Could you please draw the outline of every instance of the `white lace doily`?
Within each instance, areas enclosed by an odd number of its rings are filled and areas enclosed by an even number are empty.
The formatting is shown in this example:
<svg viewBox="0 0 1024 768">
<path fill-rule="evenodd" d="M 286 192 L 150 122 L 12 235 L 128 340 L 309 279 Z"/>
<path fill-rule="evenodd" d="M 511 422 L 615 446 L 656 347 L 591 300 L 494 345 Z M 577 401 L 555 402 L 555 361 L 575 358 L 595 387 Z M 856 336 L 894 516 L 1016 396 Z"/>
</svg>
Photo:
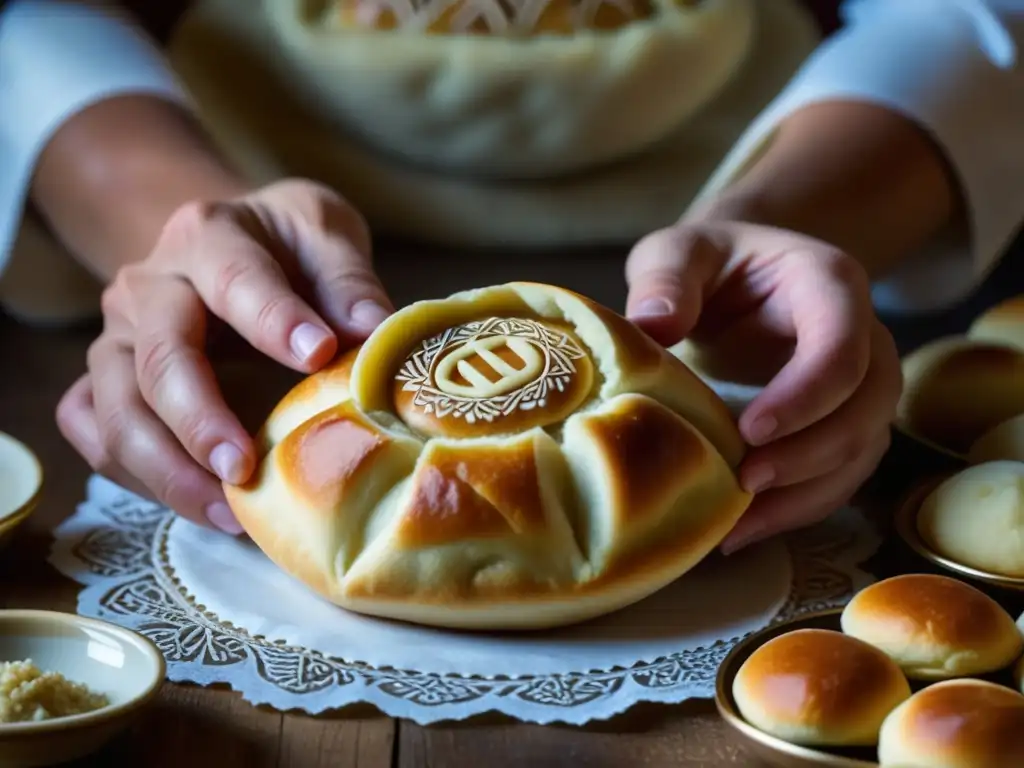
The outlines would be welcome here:
<svg viewBox="0 0 1024 768">
<path fill-rule="evenodd" d="M 611 717 L 642 701 L 674 702 L 711 696 L 719 662 L 742 637 L 722 637 L 701 647 L 686 649 L 626 666 L 515 676 L 457 674 L 349 660 L 272 640 L 226 622 L 194 599 L 168 555 L 172 529 L 183 525 L 165 508 L 143 500 L 96 476 L 89 481 L 87 501 L 57 529 L 51 561 L 59 571 L 85 585 L 79 597 L 78 612 L 132 628 L 154 641 L 166 657 L 171 681 L 203 684 L 226 683 L 252 703 L 316 713 L 358 702 L 371 703 L 387 714 L 425 724 L 495 710 L 528 722 L 577 724 Z M 872 579 L 857 566 L 872 554 L 880 541 L 871 526 L 857 513 L 847 509 L 821 525 L 786 540 L 793 579 L 786 598 L 765 624 L 810 611 L 841 605 Z"/>
</svg>

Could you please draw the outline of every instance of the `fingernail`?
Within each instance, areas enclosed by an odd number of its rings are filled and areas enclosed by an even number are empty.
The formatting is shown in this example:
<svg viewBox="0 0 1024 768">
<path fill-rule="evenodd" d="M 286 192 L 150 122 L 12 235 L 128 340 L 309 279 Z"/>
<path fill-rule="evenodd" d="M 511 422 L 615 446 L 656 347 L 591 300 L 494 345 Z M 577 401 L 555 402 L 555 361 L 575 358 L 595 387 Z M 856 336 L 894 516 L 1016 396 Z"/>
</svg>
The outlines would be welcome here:
<svg viewBox="0 0 1024 768">
<path fill-rule="evenodd" d="M 298 361 L 304 363 L 312 357 L 322 345 L 330 339 L 330 334 L 324 329 L 310 323 L 303 322 L 292 331 L 290 338 L 291 349 Z"/>
<path fill-rule="evenodd" d="M 755 466 L 748 471 L 744 472 L 744 480 L 743 484 L 746 491 L 753 494 L 759 493 L 769 487 L 775 478 L 775 473 L 773 468 L 769 465 L 764 465 Z"/>
<path fill-rule="evenodd" d="M 369 332 L 373 330 L 389 316 L 390 312 L 378 303 L 372 300 L 367 299 L 358 302 L 352 307 L 349 314 L 352 324 L 361 329 Z"/>
<path fill-rule="evenodd" d="M 776 419 L 770 415 L 766 415 L 755 420 L 748 429 L 748 439 L 753 445 L 758 446 L 767 443 L 778 428 L 778 424 Z"/>
<path fill-rule="evenodd" d="M 217 445 L 211 452 L 209 458 L 210 466 L 221 480 L 233 484 L 241 483 L 244 479 L 243 475 L 245 458 L 241 450 L 232 444 L 224 442 Z"/>
<path fill-rule="evenodd" d="M 643 300 L 634 308 L 630 314 L 630 318 L 646 318 L 661 317 L 671 315 L 674 310 L 674 306 L 672 302 L 663 297 L 650 297 Z"/>
<path fill-rule="evenodd" d="M 206 509 L 206 515 L 211 524 L 220 530 L 230 535 L 237 536 L 243 533 L 244 529 L 235 517 L 229 506 L 223 502 L 213 502 Z"/>
</svg>

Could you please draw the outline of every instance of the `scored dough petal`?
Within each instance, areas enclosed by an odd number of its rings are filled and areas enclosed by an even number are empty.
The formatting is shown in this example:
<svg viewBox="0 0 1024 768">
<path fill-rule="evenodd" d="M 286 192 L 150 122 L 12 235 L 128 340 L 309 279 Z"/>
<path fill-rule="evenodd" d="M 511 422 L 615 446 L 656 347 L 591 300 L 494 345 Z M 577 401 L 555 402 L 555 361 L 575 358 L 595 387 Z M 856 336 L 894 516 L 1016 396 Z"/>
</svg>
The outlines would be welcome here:
<svg viewBox="0 0 1024 768">
<path fill-rule="evenodd" d="M 410 437 L 383 429 L 361 414 L 350 400 L 307 419 L 272 449 L 256 475 L 245 487 L 225 486 L 228 501 L 249 536 L 277 565 L 328 597 L 335 591 L 335 585 L 365 545 L 372 529 L 374 513 L 391 489 L 412 471 L 423 444 Z"/>
<path fill-rule="evenodd" d="M 414 473 L 404 488 L 387 531 L 378 536 L 347 575 L 342 589 L 347 599 L 373 604 L 373 611 L 400 618 L 441 605 L 450 612 L 485 613 L 573 588 L 583 564 L 565 509 L 571 498 L 565 463 L 556 442 L 539 428 L 507 440 L 430 441 L 421 455 Z"/>
<path fill-rule="evenodd" d="M 600 584 L 635 583 L 639 589 L 652 591 L 686 572 L 720 543 L 749 505 L 751 496 L 741 489 L 733 472 L 712 444 L 692 425 L 665 406 L 644 395 L 628 394 L 619 396 L 589 412 L 571 417 L 565 425 L 562 450 L 573 472 L 581 501 L 580 508 L 590 511 L 578 523 L 584 551 Z M 633 575 L 662 572 L 661 578 Z"/>
<path fill-rule="evenodd" d="M 315 374 L 304 379 L 287 394 L 272 411 L 261 430 L 259 438 L 263 453 L 267 452 L 307 419 L 350 398 L 349 386 L 352 367 L 358 354 L 358 348 L 354 348 L 341 355 Z"/>
</svg>

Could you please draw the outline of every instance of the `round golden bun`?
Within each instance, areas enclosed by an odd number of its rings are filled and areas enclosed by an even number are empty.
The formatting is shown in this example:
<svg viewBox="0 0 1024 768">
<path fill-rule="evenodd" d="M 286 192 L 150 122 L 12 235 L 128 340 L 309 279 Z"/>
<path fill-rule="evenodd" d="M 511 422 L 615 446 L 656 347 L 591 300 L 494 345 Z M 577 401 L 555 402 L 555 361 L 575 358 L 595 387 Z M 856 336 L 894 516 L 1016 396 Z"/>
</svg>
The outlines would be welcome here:
<svg viewBox="0 0 1024 768">
<path fill-rule="evenodd" d="M 1024 294 L 1003 301 L 982 314 L 972 323 L 967 335 L 971 338 L 976 340 L 1008 345 L 1024 350 Z"/>
<path fill-rule="evenodd" d="M 1017 578 L 1024 578 L 1024 462 L 996 461 L 968 467 L 942 482 L 924 501 L 917 515 L 917 528 L 921 537 L 935 552 L 961 564 L 994 574 Z"/>
<path fill-rule="evenodd" d="M 790 743 L 808 746 L 838 747 L 875 746 L 882 723 L 890 711 L 910 696 L 909 683 L 897 664 L 888 656 L 873 646 L 835 631 L 803 628 L 784 634 L 769 641 L 752 653 L 739 670 L 733 684 L 733 695 L 740 713 L 747 722 L 765 732 Z"/>
<path fill-rule="evenodd" d="M 694 3 L 671 0 L 604 0 L 608 7 L 591 17 L 601 0 L 583 4 L 555 0 L 545 16 L 543 4 L 500 3 L 495 0 L 431 0 L 395 30 L 377 28 L 390 23 L 370 12 L 366 28 L 352 20 L 365 14 L 366 5 L 346 14 L 335 0 L 312 9 L 308 0 L 265 0 L 252 9 L 264 15 L 273 39 L 265 54 L 272 62 L 275 80 L 287 84 L 288 97 L 311 115 L 321 133 L 338 132 L 397 160 L 446 175 L 484 179 L 550 179 L 588 171 L 644 153 L 676 133 L 733 81 L 754 45 L 757 14 L 754 0 L 704 0 Z M 489 34 L 431 34 L 438 29 L 456 31 L 479 24 L 473 13 L 487 8 Z M 415 215 L 433 216 L 428 200 Z M 514 21 L 501 9 L 515 7 Z M 557 35 L 568 26 L 584 28 Z M 447 17 L 443 11 L 458 6 L 459 10 Z M 539 22 L 550 29 L 533 29 Z"/>
<path fill-rule="evenodd" d="M 984 681 L 966 679 L 940 682 L 919 691 L 892 712 L 882 726 L 879 741 L 879 763 L 886 768 L 1007 768 L 1024 765 L 1024 696 L 1008 688 Z"/>
<path fill-rule="evenodd" d="M 532 36 L 543 35 L 569 35 L 589 30 L 614 30 L 631 23 L 648 18 L 655 12 L 648 0 L 548 0 L 542 3 L 513 4 L 496 0 L 421 0 L 417 2 L 401 2 L 394 0 L 341 0 L 338 9 L 343 24 L 352 29 L 385 31 L 404 30 L 431 34 L 508 35 Z M 679 5 L 692 5 L 695 0 L 675 0 Z"/>
<path fill-rule="evenodd" d="M 299 384 L 272 412 L 261 432 L 262 457 L 256 475 L 245 487 L 225 486 L 229 503 L 251 538 L 277 565 L 332 602 L 356 612 L 430 625 L 488 629 L 549 627 L 577 622 L 622 608 L 658 590 L 691 569 L 719 544 L 750 503 L 734 472 L 746 449 L 728 407 L 680 361 L 618 314 L 570 291 L 539 284 L 511 283 L 410 305 L 385 320 L 360 349 Z"/>
<path fill-rule="evenodd" d="M 1007 668 L 1024 652 L 1024 639 L 1012 617 L 994 600 L 972 586 L 945 576 L 922 574 L 908 574 L 884 580 L 864 588 L 846 605 L 841 618 L 843 632 L 873 645 L 892 657 L 910 679 L 935 680 L 984 674 Z"/>
<path fill-rule="evenodd" d="M 987 432 L 972 445 L 968 455 L 968 462 L 975 464 L 1003 460 L 1024 461 L 1024 413 L 1001 423 Z"/>
<path fill-rule="evenodd" d="M 954 452 L 965 455 L 976 441 L 997 425 L 1024 412 L 1024 351 L 1004 344 L 974 340 L 964 337 L 945 337 L 922 346 L 903 359 L 904 391 L 898 408 L 898 421 L 907 431 Z"/>
</svg>

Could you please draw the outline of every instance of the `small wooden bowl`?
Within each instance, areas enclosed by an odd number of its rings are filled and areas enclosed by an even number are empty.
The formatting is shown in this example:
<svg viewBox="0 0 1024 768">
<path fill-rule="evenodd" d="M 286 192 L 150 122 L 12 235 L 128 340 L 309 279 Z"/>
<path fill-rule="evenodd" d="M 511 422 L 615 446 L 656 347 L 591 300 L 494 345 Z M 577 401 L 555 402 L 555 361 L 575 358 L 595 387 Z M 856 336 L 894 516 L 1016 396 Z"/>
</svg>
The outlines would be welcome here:
<svg viewBox="0 0 1024 768">
<path fill-rule="evenodd" d="M 123 729 L 155 697 L 165 677 L 166 667 L 162 654 L 149 640 L 134 632 L 108 623 L 75 615 L 48 611 L 12 610 L 0 612 L 0 661 L 22 661 L 31 659 L 41 670 L 57 672 L 69 680 L 86 685 L 90 690 L 106 694 L 109 700 L 107 706 L 89 713 L 40 721 L 0 724 L 0 767 L 5 768 L 26 768 L 52 765 L 80 758 L 97 750 Z"/>
<path fill-rule="evenodd" d="M 1010 577 L 982 570 L 966 565 L 935 552 L 924 540 L 919 533 L 917 522 L 920 509 L 927 496 L 954 473 L 950 473 L 926 480 L 915 486 L 904 498 L 897 510 L 894 523 L 897 534 L 915 553 L 935 566 L 960 578 L 974 583 L 979 586 L 993 587 L 1018 592 L 1024 592 L 1024 578 Z"/>
<path fill-rule="evenodd" d="M 752 753 L 767 764 L 781 768 L 879 768 L 874 749 L 826 750 L 795 745 L 765 733 L 745 721 L 741 715 L 732 694 L 733 682 L 741 666 L 757 649 L 774 638 L 798 629 L 824 629 L 841 631 L 840 619 L 843 609 L 833 609 L 805 615 L 793 620 L 775 625 L 755 634 L 738 644 L 724 660 L 717 673 L 715 699 L 717 710 L 726 723 L 739 734 Z"/>
<path fill-rule="evenodd" d="M 0 545 L 10 538 L 11 533 L 32 514 L 38 503 L 43 482 L 43 473 L 41 465 L 34 453 L 25 445 L 11 436 L 0 432 Z"/>
</svg>

